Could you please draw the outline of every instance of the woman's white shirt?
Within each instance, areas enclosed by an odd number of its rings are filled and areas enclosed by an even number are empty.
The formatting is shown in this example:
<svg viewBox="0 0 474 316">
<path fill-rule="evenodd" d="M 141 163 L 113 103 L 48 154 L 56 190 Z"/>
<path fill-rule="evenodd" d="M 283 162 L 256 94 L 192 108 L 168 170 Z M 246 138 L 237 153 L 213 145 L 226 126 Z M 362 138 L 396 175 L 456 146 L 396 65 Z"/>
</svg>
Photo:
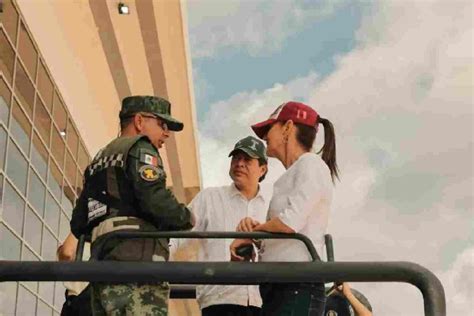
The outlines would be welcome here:
<svg viewBox="0 0 474 316">
<path fill-rule="evenodd" d="M 329 168 L 319 155 L 311 152 L 300 156 L 274 184 L 272 197 L 267 216 L 267 220 L 277 217 L 296 232 L 306 235 L 313 243 L 321 257 L 324 246 L 324 236 L 327 230 L 328 220 L 333 194 L 333 185 Z M 311 257 L 305 245 L 297 240 L 276 239 L 272 240 L 268 239 L 264 241 L 259 261 L 310 261 Z"/>
</svg>

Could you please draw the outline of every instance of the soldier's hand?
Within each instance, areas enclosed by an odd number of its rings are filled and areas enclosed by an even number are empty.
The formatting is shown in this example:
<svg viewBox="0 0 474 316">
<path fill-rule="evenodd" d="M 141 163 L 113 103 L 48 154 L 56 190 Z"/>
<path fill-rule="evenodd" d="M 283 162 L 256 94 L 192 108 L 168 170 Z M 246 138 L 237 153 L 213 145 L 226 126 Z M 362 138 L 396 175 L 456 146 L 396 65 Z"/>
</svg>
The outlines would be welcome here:
<svg viewBox="0 0 474 316">
<path fill-rule="evenodd" d="M 236 229 L 239 232 L 250 232 L 254 231 L 254 228 L 260 224 L 259 222 L 249 217 L 244 217 L 239 223 Z"/>
</svg>

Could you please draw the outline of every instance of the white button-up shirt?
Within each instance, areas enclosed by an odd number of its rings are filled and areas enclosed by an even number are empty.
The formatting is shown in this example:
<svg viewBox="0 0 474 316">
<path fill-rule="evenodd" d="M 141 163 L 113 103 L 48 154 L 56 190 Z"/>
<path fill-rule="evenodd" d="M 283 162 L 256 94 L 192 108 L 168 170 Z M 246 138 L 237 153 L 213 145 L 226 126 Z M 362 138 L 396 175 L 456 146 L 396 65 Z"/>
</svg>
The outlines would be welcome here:
<svg viewBox="0 0 474 316">
<path fill-rule="evenodd" d="M 268 208 L 268 199 L 264 198 L 260 190 L 254 198 L 249 200 L 238 191 L 233 183 L 229 186 L 208 188 L 200 192 L 192 201 L 189 206 L 190 210 L 194 214 L 196 221 L 193 231 L 224 231 L 233 232 L 242 218 L 247 217 L 251 217 L 262 223 L 265 221 Z M 250 305 L 260 307 L 262 303 L 258 288 L 257 286 L 244 286 L 200 285 L 196 287 L 197 299 L 201 309 L 212 305 L 229 304 L 246 306 Z M 233 240 L 231 239 L 199 239 L 201 246 L 197 255 L 197 261 L 218 262 L 225 262 L 230 261 L 230 252 L 229 247 Z M 171 255 L 178 249 L 176 248 L 183 246 L 186 240 L 180 239 L 171 239 L 170 246 Z"/>
<path fill-rule="evenodd" d="M 314 153 L 305 153 L 299 157 L 274 184 L 272 197 L 269 208 L 267 220 L 277 217 L 296 232 L 306 235 L 313 243 L 320 256 L 322 256 L 324 241 L 324 235 L 327 229 L 329 212 L 333 194 L 333 185 L 329 169 L 320 156 Z M 260 253 L 260 261 L 274 261 L 278 262 L 297 261 L 310 261 L 311 257 L 306 247 L 301 241 L 286 239 L 268 239 L 263 241 L 263 246 Z"/>
</svg>

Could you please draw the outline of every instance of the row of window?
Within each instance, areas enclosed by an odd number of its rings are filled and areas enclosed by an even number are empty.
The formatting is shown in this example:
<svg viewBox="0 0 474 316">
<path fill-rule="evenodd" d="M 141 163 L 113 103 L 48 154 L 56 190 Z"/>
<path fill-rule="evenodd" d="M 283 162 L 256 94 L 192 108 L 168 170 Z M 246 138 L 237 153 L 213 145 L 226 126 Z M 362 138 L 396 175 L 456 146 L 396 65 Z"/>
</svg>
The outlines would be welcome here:
<svg viewBox="0 0 474 316">
<path fill-rule="evenodd" d="M 82 189 L 82 172 L 89 162 L 90 158 L 62 99 L 21 15 L 15 2 L 11 0 L 2 0 L 3 11 L 0 15 L 0 241 L 0 260 L 20 260 L 27 261 L 56 260 L 56 249 L 69 232 L 69 222 L 75 200 Z M 64 287 L 62 282 L 2 282 L 0 286 L 0 300 L 1 312 L 6 315 L 58 315 L 64 300 Z"/>
</svg>

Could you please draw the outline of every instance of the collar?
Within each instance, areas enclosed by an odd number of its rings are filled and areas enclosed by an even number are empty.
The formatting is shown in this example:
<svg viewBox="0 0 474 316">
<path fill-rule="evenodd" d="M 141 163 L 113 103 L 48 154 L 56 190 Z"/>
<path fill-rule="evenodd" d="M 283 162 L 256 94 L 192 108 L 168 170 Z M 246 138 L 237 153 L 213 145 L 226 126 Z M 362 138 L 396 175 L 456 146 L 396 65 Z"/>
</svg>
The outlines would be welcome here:
<svg viewBox="0 0 474 316">
<path fill-rule="evenodd" d="M 239 196 L 245 199 L 246 199 L 236 187 L 234 183 L 231 183 L 229 187 L 229 192 L 231 197 Z M 261 189 L 259 184 L 257 195 L 256 193 L 256 195 L 252 200 L 259 198 L 263 200 L 265 200 Z"/>
</svg>

